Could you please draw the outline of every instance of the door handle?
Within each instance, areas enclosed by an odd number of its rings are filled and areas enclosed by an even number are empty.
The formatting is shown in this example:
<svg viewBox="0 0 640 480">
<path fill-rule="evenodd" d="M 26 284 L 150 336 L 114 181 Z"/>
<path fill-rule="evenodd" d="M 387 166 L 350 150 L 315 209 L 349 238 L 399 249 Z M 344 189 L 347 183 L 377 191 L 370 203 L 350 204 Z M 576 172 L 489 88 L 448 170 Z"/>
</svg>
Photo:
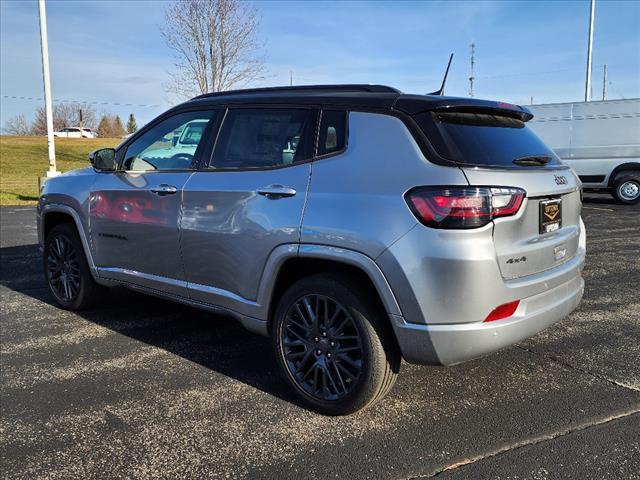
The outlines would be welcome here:
<svg viewBox="0 0 640 480">
<path fill-rule="evenodd" d="M 160 185 L 153 187 L 149 188 L 151 192 L 161 196 L 163 195 L 167 195 L 174 194 L 177 192 L 177 187 L 176 187 L 172 185 L 164 184 L 160 184 Z"/>
<path fill-rule="evenodd" d="M 257 193 L 266 197 L 270 199 L 274 199 L 294 196 L 297 193 L 296 190 L 290 187 L 286 187 L 281 185 L 270 185 L 270 186 L 259 188 L 257 191 Z"/>
</svg>

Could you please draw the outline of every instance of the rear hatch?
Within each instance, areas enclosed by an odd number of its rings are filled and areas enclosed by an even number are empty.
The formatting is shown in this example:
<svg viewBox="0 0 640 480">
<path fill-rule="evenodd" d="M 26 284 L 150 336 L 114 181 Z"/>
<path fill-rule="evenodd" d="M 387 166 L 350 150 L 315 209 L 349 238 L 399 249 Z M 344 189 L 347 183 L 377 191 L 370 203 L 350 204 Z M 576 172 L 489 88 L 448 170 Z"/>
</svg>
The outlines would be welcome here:
<svg viewBox="0 0 640 480">
<path fill-rule="evenodd" d="M 525 124 L 533 116 L 519 107 L 500 104 L 500 108 L 455 107 L 420 113 L 414 117 L 435 150 L 442 159 L 455 162 L 463 171 L 471 186 L 514 187 L 522 189 L 527 193 L 517 215 L 494 219 L 493 235 L 496 252 L 503 278 L 512 279 L 534 274 L 553 268 L 573 258 L 577 252 L 580 232 L 581 185 L 577 177 Z"/>
</svg>

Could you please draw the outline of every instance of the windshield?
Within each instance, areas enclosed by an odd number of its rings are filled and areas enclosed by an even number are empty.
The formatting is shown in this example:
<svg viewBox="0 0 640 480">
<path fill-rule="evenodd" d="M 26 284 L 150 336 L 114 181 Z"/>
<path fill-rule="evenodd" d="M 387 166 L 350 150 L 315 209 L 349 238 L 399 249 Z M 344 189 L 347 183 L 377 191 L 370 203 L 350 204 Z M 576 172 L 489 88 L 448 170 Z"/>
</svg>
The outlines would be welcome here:
<svg viewBox="0 0 640 480">
<path fill-rule="evenodd" d="M 547 166 L 557 166 L 560 162 L 552 150 L 548 147 L 520 119 L 499 115 L 469 112 L 425 112 L 414 117 L 436 151 L 441 157 L 460 163 L 485 166 L 518 167 L 512 162 L 515 160 L 544 158 Z"/>
</svg>

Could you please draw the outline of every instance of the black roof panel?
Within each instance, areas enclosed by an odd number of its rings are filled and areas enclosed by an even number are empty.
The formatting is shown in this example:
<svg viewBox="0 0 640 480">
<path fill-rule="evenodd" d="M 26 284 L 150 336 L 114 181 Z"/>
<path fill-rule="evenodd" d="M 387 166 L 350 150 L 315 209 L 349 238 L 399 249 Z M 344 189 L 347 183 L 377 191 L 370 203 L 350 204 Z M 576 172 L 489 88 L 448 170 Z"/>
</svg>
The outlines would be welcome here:
<svg viewBox="0 0 640 480">
<path fill-rule="evenodd" d="M 411 115 L 431 110 L 454 107 L 499 110 L 520 116 L 528 117 L 530 113 L 527 109 L 516 105 L 470 98 L 424 95 L 405 94 L 395 88 L 381 85 L 353 84 L 344 85 L 321 85 L 261 88 L 229 91 L 200 95 L 188 101 L 185 105 L 240 105 L 247 104 L 258 105 L 263 104 L 315 105 L 370 108 L 375 109 L 393 109 Z"/>
<path fill-rule="evenodd" d="M 194 99 L 205 98 L 244 95 L 284 93 L 288 94 L 299 93 L 329 93 L 350 92 L 354 93 L 358 92 L 375 93 L 402 93 L 398 90 L 389 86 L 373 84 L 336 84 L 332 85 L 310 85 L 270 87 L 247 89 L 225 91 L 208 93 L 194 97 Z"/>
</svg>

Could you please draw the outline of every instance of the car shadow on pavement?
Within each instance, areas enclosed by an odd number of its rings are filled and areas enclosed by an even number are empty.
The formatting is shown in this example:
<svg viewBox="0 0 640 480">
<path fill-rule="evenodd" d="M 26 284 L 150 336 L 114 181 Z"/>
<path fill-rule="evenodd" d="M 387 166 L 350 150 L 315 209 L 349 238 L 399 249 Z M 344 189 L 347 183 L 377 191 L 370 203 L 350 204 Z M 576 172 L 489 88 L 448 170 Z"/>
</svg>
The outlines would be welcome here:
<svg viewBox="0 0 640 480">
<path fill-rule="evenodd" d="M 235 320 L 122 288 L 108 289 L 104 300 L 93 309 L 75 313 L 78 317 L 140 342 L 160 348 L 291 403 L 302 406 L 289 390 L 279 375 L 269 339 L 252 333 L 245 329 Z M 47 289 L 41 270 L 40 253 L 37 244 L 0 248 L 0 261 L 2 265 L 0 276 L 0 284 L 10 289 L 59 309 Z"/>
<path fill-rule="evenodd" d="M 626 206 L 619 202 L 609 194 L 605 193 L 595 194 L 597 193 L 585 193 L 583 199 L 583 204 L 598 204 L 603 205 L 622 206 Z"/>
</svg>

